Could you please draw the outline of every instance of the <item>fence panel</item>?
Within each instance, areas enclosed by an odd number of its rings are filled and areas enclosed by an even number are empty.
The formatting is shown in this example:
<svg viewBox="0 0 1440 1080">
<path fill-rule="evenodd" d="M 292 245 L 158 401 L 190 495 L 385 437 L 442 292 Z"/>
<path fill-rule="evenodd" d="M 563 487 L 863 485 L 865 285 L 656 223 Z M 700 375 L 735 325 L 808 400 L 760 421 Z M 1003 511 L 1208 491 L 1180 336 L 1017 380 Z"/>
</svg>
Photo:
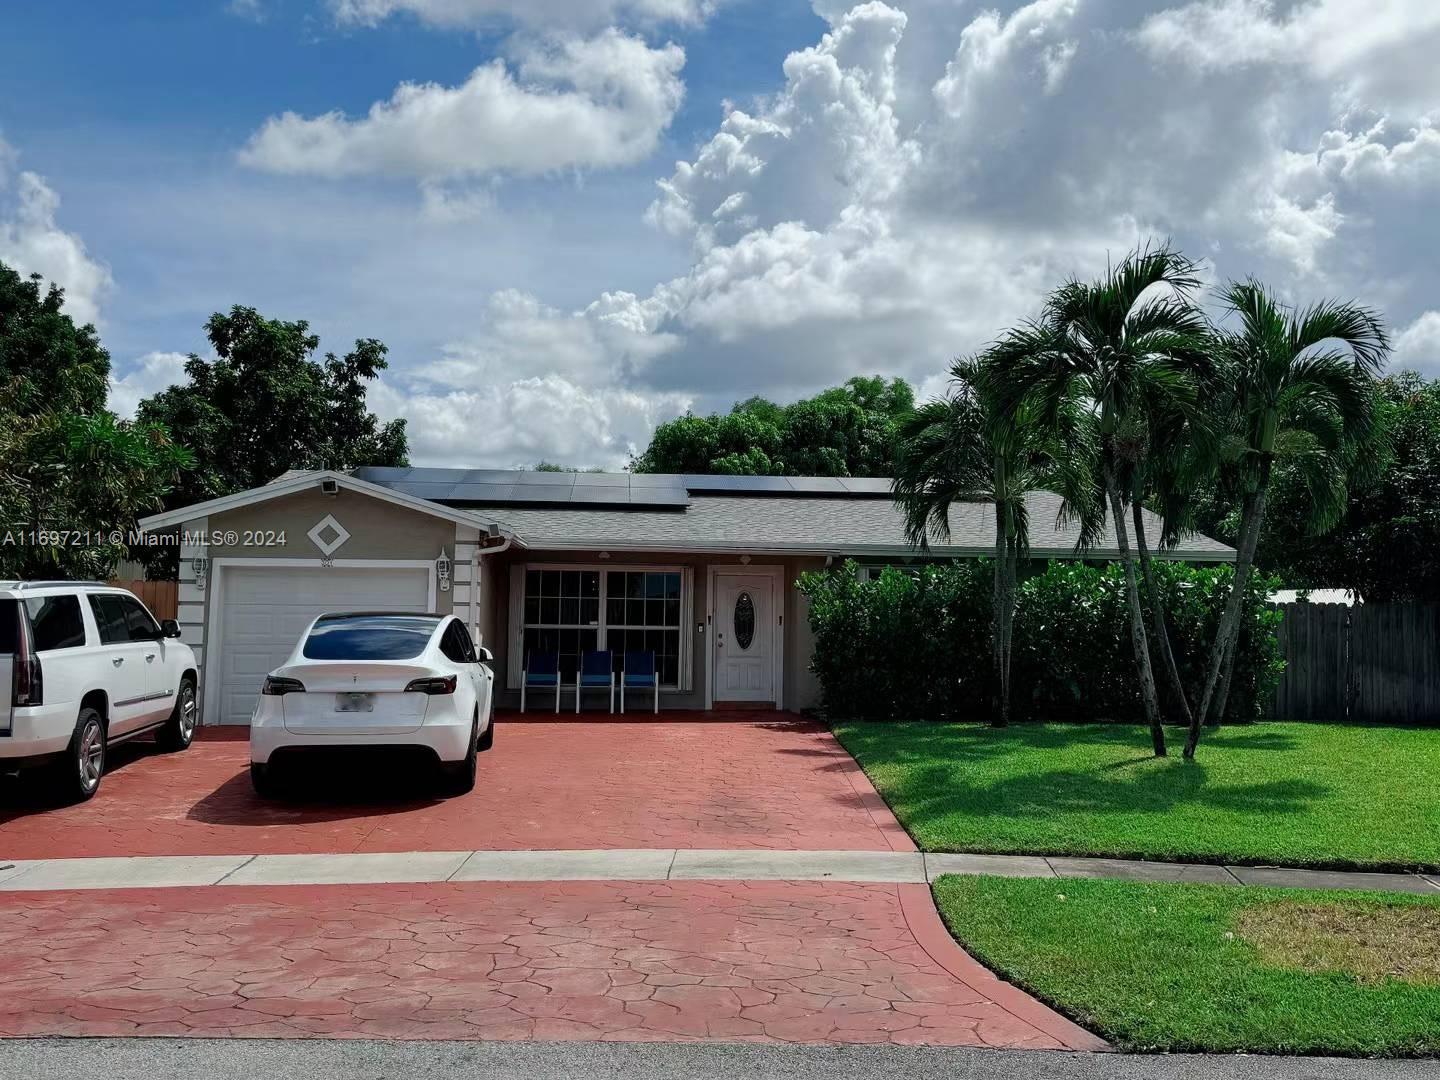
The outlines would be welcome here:
<svg viewBox="0 0 1440 1080">
<path fill-rule="evenodd" d="M 1274 714 L 1277 719 L 1333 722 L 1346 720 L 1350 696 L 1349 619 L 1351 608 L 1341 604 L 1315 604 L 1306 602 L 1280 605 L 1285 616 L 1278 633 L 1286 668 L 1276 692 Z"/>
<path fill-rule="evenodd" d="M 1362 722 L 1440 724 L 1440 605 L 1415 603 L 1359 604 L 1352 612 L 1350 623 L 1352 719 Z"/>
<path fill-rule="evenodd" d="M 178 581 L 112 580 L 109 584 L 131 591 L 141 600 L 157 619 L 176 619 L 178 612 Z"/>
</svg>

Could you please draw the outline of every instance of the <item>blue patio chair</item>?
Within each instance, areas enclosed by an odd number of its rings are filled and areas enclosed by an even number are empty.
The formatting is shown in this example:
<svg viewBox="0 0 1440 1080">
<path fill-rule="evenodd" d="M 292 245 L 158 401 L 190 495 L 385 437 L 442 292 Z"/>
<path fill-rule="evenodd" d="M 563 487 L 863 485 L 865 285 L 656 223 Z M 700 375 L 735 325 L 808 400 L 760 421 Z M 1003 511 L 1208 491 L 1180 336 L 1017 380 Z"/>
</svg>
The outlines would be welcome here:
<svg viewBox="0 0 1440 1080">
<path fill-rule="evenodd" d="M 581 694 L 586 688 L 607 688 L 609 692 L 609 712 L 615 713 L 615 678 L 613 668 L 613 656 L 609 650 L 601 650 L 582 653 L 581 667 L 577 677 L 575 697 L 575 712 L 579 714 Z"/>
<path fill-rule="evenodd" d="M 527 654 L 525 667 L 522 671 L 520 712 L 524 714 L 526 706 L 526 692 L 529 687 L 554 689 L 554 711 L 558 714 L 560 698 L 559 654 L 555 652 L 532 652 Z"/>
<path fill-rule="evenodd" d="M 620 687 L 620 711 L 622 715 L 625 711 L 625 688 L 649 688 L 653 690 L 653 712 L 658 714 L 658 695 L 659 687 L 654 650 L 643 651 L 627 651 L 624 655 Z"/>
</svg>

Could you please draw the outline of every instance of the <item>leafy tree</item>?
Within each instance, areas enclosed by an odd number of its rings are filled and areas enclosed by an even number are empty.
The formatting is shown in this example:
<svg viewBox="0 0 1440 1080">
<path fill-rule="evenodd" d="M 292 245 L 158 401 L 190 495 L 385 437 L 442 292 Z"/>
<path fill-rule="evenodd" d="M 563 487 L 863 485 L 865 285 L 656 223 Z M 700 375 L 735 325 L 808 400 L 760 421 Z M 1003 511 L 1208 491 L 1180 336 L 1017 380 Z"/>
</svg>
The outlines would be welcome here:
<svg viewBox="0 0 1440 1080">
<path fill-rule="evenodd" d="M 163 426 L 120 421 L 105 409 L 110 361 L 92 325 L 77 327 L 63 309 L 63 291 L 54 285 L 42 291 L 39 275 L 26 278 L 0 263 L 0 577 L 107 578 L 126 551 L 123 540 L 110 534 L 133 529 L 137 515 L 156 509 L 191 457 L 173 444 Z M 80 543 L 55 543 L 67 531 L 91 534 Z M 50 534 L 51 542 L 36 542 L 36 533 Z"/>
<path fill-rule="evenodd" d="M 1322 535 L 1312 530 L 1306 511 L 1308 496 L 1302 472 L 1286 458 L 1277 458 L 1255 558 L 1256 568 L 1275 574 L 1290 588 L 1339 588 L 1352 590 L 1368 601 L 1440 601 L 1440 381 L 1428 381 L 1415 372 L 1399 372 L 1376 382 L 1377 426 L 1389 434 L 1390 452 L 1369 451 L 1376 456 L 1364 477 L 1351 477 L 1348 504 L 1337 526 Z M 1240 501 L 1213 484 L 1202 494 L 1197 527 L 1232 544 L 1238 540 Z"/>
<path fill-rule="evenodd" d="M 646 451 L 631 461 L 633 471 L 744 475 L 890 476 L 893 472 L 895 447 L 900 426 L 914 411 L 913 391 L 905 380 L 857 377 L 813 397 L 782 406 L 756 396 L 736 404 L 728 414 L 703 417 L 690 414 L 658 426 Z"/>
<path fill-rule="evenodd" d="M 1326 301 L 1299 312 L 1283 306 L 1258 282 L 1231 283 L 1225 299 L 1238 326 L 1220 337 L 1221 385 L 1229 387 L 1228 406 L 1233 422 L 1226 480 L 1241 498 L 1235 578 L 1211 653 L 1199 707 L 1192 712 L 1184 757 L 1192 758 L 1224 675 L 1239 628 L 1241 601 L 1254 563 L 1276 461 L 1285 460 L 1305 487 L 1304 518 L 1310 531 L 1323 532 L 1334 526 L 1344 513 L 1351 478 L 1363 480 L 1384 457 L 1385 433 L 1379 421 L 1374 381 L 1389 351 L 1388 335 L 1373 312 L 1356 304 Z"/>
<path fill-rule="evenodd" d="M 1029 549 L 1027 493 L 1052 481 L 1057 471 L 1056 441 L 1052 433 L 1029 421 L 1011 422 L 996 411 L 991 400 L 979 389 L 978 364 L 964 360 L 951 366 L 952 387 L 948 396 L 921 406 L 902 427 L 896 457 L 894 490 L 905 517 L 907 536 L 911 544 L 928 551 L 931 532 L 945 539 L 950 535 L 950 507 L 957 501 L 985 501 L 993 504 L 996 528 L 992 607 L 992 659 L 997 698 L 991 724 L 1006 727 L 1011 715 L 1011 659 L 1018 565 Z"/>
<path fill-rule="evenodd" d="M 1105 529 L 1107 509 L 1125 576 L 1131 635 L 1141 697 L 1156 756 L 1165 756 L 1166 744 L 1125 511 L 1135 502 L 1136 478 L 1148 450 L 1150 421 L 1161 412 L 1188 415 L 1197 409 L 1199 378 L 1209 354 L 1209 328 L 1191 298 L 1199 283 L 1194 264 L 1166 246 L 1133 252 L 1096 282 L 1069 281 L 1049 296 L 1039 321 L 1006 334 L 987 356 L 984 375 L 1002 415 L 1015 424 L 1031 408 L 1060 434 L 1060 418 L 1070 410 L 1082 419 L 1068 433 L 1074 466 L 1089 477 L 1067 494 L 1067 508 L 1081 520 L 1083 546 L 1091 546 Z"/>
<path fill-rule="evenodd" d="M 265 318 L 252 308 L 236 306 L 227 314 L 214 314 L 205 326 L 217 359 L 207 360 L 192 354 L 185 365 L 188 383 L 168 388 L 140 403 L 139 418 L 165 424 L 177 440 L 193 450 L 197 462 L 168 502 L 178 506 L 260 486 L 291 469 L 348 468 L 364 465 L 398 466 L 409 463 L 404 420 L 382 424 L 366 405 L 366 384 L 387 366 L 385 345 L 373 339 L 360 339 L 346 355 L 325 354 L 322 361 L 312 358 L 320 342 L 304 321 L 287 322 Z"/>
</svg>

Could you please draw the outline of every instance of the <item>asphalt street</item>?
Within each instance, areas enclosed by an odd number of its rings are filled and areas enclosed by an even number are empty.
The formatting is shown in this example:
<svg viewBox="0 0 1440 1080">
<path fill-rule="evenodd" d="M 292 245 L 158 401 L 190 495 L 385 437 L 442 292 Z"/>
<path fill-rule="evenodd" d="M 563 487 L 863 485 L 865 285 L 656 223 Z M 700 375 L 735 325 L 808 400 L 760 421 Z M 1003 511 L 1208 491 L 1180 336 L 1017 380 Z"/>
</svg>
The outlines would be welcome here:
<svg viewBox="0 0 1440 1080">
<path fill-rule="evenodd" d="M 377 1042 L 302 1040 L 134 1039 L 8 1040 L 0 1043 L 0 1077 L 54 1080 L 166 1080 L 192 1077 L 213 1080 L 399 1080 L 521 1078 L 525 1080 L 631 1080 L 648 1077 L 815 1080 L 1135 1080 L 1436 1080 L 1440 1062 L 1237 1056 L 1153 1056 L 891 1047 L 816 1047 L 703 1044 Z"/>
</svg>

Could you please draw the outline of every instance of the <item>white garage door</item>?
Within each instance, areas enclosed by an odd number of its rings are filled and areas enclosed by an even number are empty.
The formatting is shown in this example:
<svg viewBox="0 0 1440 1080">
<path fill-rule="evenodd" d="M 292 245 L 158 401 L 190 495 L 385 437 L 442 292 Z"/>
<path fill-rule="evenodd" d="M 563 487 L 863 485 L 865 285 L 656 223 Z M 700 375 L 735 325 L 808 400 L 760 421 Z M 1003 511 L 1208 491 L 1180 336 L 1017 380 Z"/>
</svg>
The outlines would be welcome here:
<svg viewBox="0 0 1440 1080">
<path fill-rule="evenodd" d="M 218 709 L 206 723 L 248 724 L 264 676 L 286 660 L 311 619 L 327 611 L 427 611 L 430 572 L 424 568 L 284 568 L 234 567 L 223 570 L 221 630 L 217 651 L 206 658 L 219 666 Z"/>
</svg>

